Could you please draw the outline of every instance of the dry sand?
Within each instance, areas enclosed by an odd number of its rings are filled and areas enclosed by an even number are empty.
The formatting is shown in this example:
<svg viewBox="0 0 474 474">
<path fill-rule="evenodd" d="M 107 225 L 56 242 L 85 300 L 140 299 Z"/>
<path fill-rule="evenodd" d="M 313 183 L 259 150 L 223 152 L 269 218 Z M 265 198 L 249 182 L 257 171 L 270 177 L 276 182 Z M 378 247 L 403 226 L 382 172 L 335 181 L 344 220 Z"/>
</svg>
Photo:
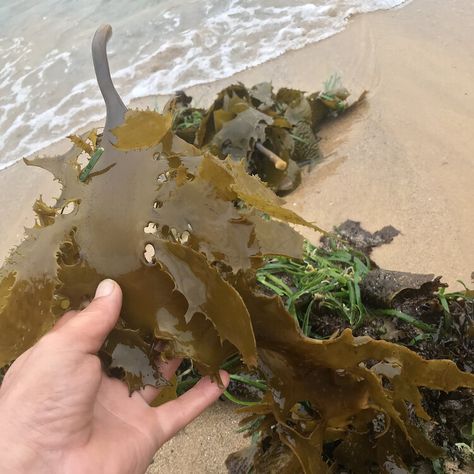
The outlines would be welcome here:
<svg viewBox="0 0 474 474">
<path fill-rule="evenodd" d="M 241 416 L 235 412 L 235 406 L 229 402 L 218 401 L 210 408 L 158 451 L 153 464 L 146 474 L 166 474 L 170 473 L 183 474 L 197 473 L 216 474 L 227 472 L 224 462 L 229 454 L 247 446 L 248 440 L 243 438 L 242 434 L 237 433 Z"/>
<path fill-rule="evenodd" d="M 474 144 L 472 138 L 474 127 L 474 44 L 472 40 L 474 13 L 471 0 L 416 0 L 405 8 L 355 17 L 345 31 L 324 41 L 291 53 L 222 81 L 193 88 L 187 91 L 205 106 L 223 86 L 237 81 L 249 84 L 271 79 L 275 87 L 289 86 L 314 92 L 333 71 L 343 75 L 346 86 L 357 93 L 367 88 L 370 92 L 366 104 L 344 118 L 331 123 L 323 129 L 321 146 L 326 156 L 304 179 L 301 187 L 288 197 L 288 206 L 327 229 L 347 219 L 359 220 L 371 231 L 391 223 L 403 233 L 393 243 L 374 251 L 374 257 L 379 265 L 387 268 L 444 275 L 446 281 L 454 285 L 458 278 L 470 285 L 474 265 L 472 243 L 474 232 Z M 209 473 L 226 472 L 222 463 L 227 454 L 243 444 L 239 435 L 234 434 L 236 419 L 228 405 L 222 404 L 214 407 L 159 452 L 159 461 L 149 472 L 186 473 Z M 31 202 L 41 192 L 48 198 L 58 192 L 45 171 L 40 170 L 26 171 L 22 163 L 0 173 L 0 261 L 21 237 L 23 226 L 32 223 Z M 143 99 L 142 104 L 164 103 L 165 97 Z M 312 241 L 318 236 L 306 234 Z"/>
</svg>

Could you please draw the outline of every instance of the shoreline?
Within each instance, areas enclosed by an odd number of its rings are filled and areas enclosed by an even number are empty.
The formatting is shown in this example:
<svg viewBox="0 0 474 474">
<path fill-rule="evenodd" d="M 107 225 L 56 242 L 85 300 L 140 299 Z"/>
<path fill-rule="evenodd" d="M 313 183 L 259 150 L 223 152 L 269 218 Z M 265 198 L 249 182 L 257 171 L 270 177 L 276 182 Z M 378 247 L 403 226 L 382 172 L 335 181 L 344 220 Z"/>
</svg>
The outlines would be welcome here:
<svg viewBox="0 0 474 474">
<path fill-rule="evenodd" d="M 267 62 L 325 40 L 340 33 L 359 16 L 369 14 L 365 10 L 370 9 L 369 13 L 374 12 L 375 5 L 370 7 L 363 3 L 348 9 L 344 6 L 339 17 L 338 7 L 329 10 L 322 14 L 324 26 L 315 28 L 306 27 L 306 21 L 301 19 L 302 23 L 299 29 L 299 34 L 294 37 L 290 35 L 290 39 L 285 42 L 285 46 L 279 43 L 261 51 L 261 55 L 247 55 L 245 60 L 238 60 L 229 62 L 226 67 L 216 64 L 214 68 L 210 67 L 205 75 L 188 72 L 181 79 L 181 85 L 173 86 L 173 81 L 164 87 L 164 94 L 157 94 L 155 90 L 156 82 L 156 68 L 162 63 L 172 60 L 174 56 L 166 55 L 157 60 L 155 52 L 147 57 L 153 60 L 140 71 L 139 78 L 134 75 L 125 83 L 118 78 L 123 72 L 123 67 L 118 67 L 112 58 L 112 72 L 117 74 L 117 82 L 120 95 L 132 104 L 145 102 L 154 105 L 156 96 L 163 103 L 174 94 L 171 90 L 189 90 L 206 86 L 220 80 L 224 80 L 258 67 Z M 47 135 L 36 138 L 41 142 L 43 146 L 35 151 L 31 151 L 35 146 L 30 142 L 26 152 L 16 140 L 15 145 L 23 150 L 23 156 L 29 157 L 40 154 L 51 147 L 55 147 L 61 140 L 58 136 L 73 133 L 80 133 L 91 128 L 95 122 L 102 123 L 105 116 L 105 112 L 99 104 L 98 108 L 88 112 L 86 116 L 82 115 L 76 124 L 67 122 L 67 126 L 57 128 Z M 392 0 L 388 3 L 402 3 L 391 7 L 387 5 L 378 5 L 379 11 L 388 11 L 402 8 L 414 0 Z M 13 156 L 14 151 L 7 147 L 4 151 L 8 157 L 8 161 L 0 164 L 0 171 L 14 165 L 19 159 Z M 110 54 L 114 57 L 116 48 L 120 48 L 121 35 L 109 45 Z M 56 96 L 57 100 L 69 100 L 68 90 L 60 89 L 64 96 Z M 90 86 L 98 92 L 95 80 L 92 75 L 86 82 L 90 82 Z M 186 55 L 187 60 L 183 64 L 188 64 L 190 58 L 193 63 L 197 59 L 195 55 Z M 43 116 L 47 111 L 38 109 L 36 114 L 37 118 Z M 89 50 L 90 46 L 82 41 L 80 49 Z M 27 120 L 23 125 L 33 130 L 34 126 Z M 83 38 L 90 34 L 92 38 L 93 31 L 83 32 Z M 95 120 L 82 121 L 87 120 L 87 115 L 96 117 Z M 50 140 L 53 133 L 56 137 L 47 145 L 43 144 Z M 93 64 L 89 57 L 90 64 L 84 65 L 88 70 Z M 139 91 L 134 92 L 134 88 L 140 84 Z M 293 17 L 293 23 L 298 21 L 297 17 Z M 21 134 L 17 133 L 15 137 L 20 138 Z M 104 116 L 97 121 L 102 112 Z M 71 53 L 63 52 L 66 57 Z M 355 8 L 356 12 L 348 13 Z M 135 66 L 128 65 L 125 69 Z M 277 22 L 273 27 L 279 27 Z M 204 54 L 204 60 L 209 59 Z M 43 89 L 49 85 L 43 84 Z M 72 109 L 78 108 L 73 104 Z M 123 35 L 123 31 L 116 34 Z M 86 91 L 81 95 L 88 95 Z M 40 45 L 44 38 L 39 40 Z M 44 128 L 44 125 L 35 128 Z M 198 37 L 198 43 L 202 39 Z M 80 82 L 76 87 L 84 83 Z M 241 38 L 237 36 L 237 41 Z"/>
</svg>

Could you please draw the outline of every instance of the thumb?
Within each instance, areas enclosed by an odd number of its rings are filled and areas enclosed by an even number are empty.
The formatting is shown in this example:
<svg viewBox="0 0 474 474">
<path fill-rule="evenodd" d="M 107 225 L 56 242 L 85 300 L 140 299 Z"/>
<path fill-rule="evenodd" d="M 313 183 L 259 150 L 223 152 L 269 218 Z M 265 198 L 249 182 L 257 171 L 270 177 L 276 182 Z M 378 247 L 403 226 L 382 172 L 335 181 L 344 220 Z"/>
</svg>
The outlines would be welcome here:
<svg viewBox="0 0 474 474">
<path fill-rule="evenodd" d="M 82 311 L 78 313 L 68 320 L 60 330 L 63 334 L 67 333 L 71 338 L 75 347 L 88 353 L 97 353 L 105 340 L 107 336 L 114 327 L 119 317 L 122 301 L 122 293 L 119 285 L 114 280 L 106 279 L 99 284 L 96 290 L 95 296 L 91 303 Z"/>
</svg>

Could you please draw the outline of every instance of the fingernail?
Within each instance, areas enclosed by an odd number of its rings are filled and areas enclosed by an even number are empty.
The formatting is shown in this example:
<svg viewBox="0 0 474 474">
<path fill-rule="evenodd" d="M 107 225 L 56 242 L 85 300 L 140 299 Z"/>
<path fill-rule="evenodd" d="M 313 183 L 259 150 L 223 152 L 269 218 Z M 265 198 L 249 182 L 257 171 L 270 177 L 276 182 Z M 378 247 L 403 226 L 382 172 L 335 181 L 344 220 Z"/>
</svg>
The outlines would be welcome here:
<svg viewBox="0 0 474 474">
<path fill-rule="evenodd" d="M 113 292 L 115 285 L 114 281 L 109 279 L 105 279 L 99 284 L 96 290 L 95 297 L 97 297 L 95 298 L 108 296 Z"/>
</svg>

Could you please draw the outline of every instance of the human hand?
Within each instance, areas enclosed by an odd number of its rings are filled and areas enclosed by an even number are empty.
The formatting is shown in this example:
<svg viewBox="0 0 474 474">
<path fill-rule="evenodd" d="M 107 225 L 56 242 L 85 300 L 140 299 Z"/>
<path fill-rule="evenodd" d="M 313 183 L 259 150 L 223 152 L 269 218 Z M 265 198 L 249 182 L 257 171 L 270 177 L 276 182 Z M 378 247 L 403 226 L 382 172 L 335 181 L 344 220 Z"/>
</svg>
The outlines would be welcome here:
<svg viewBox="0 0 474 474">
<path fill-rule="evenodd" d="M 158 393 L 158 389 L 147 387 L 129 396 L 128 387 L 121 381 L 108 377 L 102 370 L 100 361 L 96 354 L 117 321 L 121 306 L 122 294 L 119 286 L 111 280 L 105 280 L 98 287 L 93 301 L 81 312 L 69 312 L 60 319 L 54 328 L 15 361 L 8 371 L 0 388 L 0 472 L 16 473 L 81 474 L 95 473 L 116 474 L 144 473 L 158 448 L 201 413 L 219 397 L 224 390 L 207 378 L 202 379 L 195 387 L 177 399 L 155 408 L 148 406 Z M 178 359 L 159 366 L 165 377 L 170 378 L 180 364 Z M 228 384 L 228 373 L 220 372 L 224 385 Z"/>
</svg>

